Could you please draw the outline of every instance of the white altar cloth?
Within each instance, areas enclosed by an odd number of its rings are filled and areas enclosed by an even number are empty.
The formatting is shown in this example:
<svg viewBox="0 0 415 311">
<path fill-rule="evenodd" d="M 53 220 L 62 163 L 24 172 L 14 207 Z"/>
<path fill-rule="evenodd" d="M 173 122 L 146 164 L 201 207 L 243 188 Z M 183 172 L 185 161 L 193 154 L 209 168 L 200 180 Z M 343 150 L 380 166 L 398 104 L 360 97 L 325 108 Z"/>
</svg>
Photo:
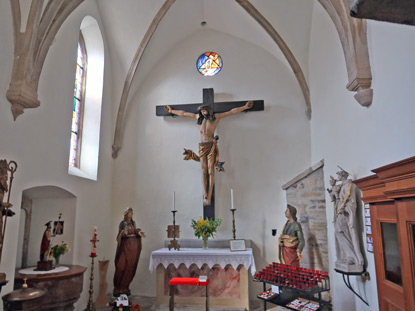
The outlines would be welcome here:
<svg viewBox="0 0 415 311">
<path fill-rule="evenodd" d="M 215 265 L 219 265 L 221 268 L 225 268 L 227 265 L 231 265 L 235 270 L 240 265 L 244 266 L 246 270 L 251 269 L 251 274 L 254 275 L 256 271 L 254 257 L 252 252 L 252 248 L 247 248 L 246 251 L 231 252 L 230 249 L 224 248 L 211 248 L 207 249 L 197 248 L 182 248 L 179 250 L 169 250 L 167 247 L 151 252 L 149 268 L 151 271 L 155 270 L 160 263 L 166 268 L 172 263 L 177 269 L 180 264 L 184 264 L 188 269 L 193 263 L 200 269 L 205 264 L 211 268 Z"/>
</svg>

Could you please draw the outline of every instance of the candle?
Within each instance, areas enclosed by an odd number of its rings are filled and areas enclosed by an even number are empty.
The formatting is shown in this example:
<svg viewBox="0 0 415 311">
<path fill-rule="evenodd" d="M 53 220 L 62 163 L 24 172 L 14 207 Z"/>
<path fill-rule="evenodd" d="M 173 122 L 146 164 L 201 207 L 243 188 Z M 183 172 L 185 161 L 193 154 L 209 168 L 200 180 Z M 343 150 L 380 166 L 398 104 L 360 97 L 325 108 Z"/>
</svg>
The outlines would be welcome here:
<svg viewBox="0 0 415 311">
<path fill-rule="evenodd" d="M 95 257 L 97 256 L 96 253 L 97 234 L 97 227 L 95 226 L 93 226 L 93 234 L 91 242 L 92 242 L 91 253 L 91 257 Z"/>
<path fill-rule="evenodd" d="M 175 191 L 173 191 L 173 211 L 175 211 Z"/>
<path fill-rule="evenodd" d="M 234 206 L 233 195 L 233 189 L 231 189 L 231 209 L 234 210 Z"/>
</svg>

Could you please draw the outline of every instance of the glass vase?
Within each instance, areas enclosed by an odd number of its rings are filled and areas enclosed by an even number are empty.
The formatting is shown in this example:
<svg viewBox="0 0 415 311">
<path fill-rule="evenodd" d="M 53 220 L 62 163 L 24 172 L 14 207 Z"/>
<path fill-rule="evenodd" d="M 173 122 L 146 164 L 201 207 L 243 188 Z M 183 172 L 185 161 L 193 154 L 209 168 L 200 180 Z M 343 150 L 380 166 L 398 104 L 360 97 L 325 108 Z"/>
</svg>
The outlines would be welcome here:
<svg viewBox="0 0 415 311">
<path fill-rule="evenodd" d="M 60 256 L 54 257 L 55 259 L 55 266 L 58 266 L 60 261 Z"/>
<path fill-rule="evenodd" d="M 208 249 L 208 237 L 203 237 L 203 249 Z"/>
</svg>

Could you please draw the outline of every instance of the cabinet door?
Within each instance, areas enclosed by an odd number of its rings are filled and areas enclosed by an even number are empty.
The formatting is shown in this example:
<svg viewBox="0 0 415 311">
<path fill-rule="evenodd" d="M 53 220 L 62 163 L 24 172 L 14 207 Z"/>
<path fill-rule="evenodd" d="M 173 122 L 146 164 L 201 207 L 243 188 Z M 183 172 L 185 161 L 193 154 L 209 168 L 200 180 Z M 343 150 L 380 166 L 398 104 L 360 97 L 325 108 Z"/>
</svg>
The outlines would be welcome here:
<svg viewBox="0 0 415 311">
<path fill-rule="evenodd" d="M 402 246 L 399 237 L 397 210 L 394 202 L 388 203 L 378 203 L 371 205 L 372 230 L 374 242 L 374 249 L 376 269 L 379 303 L 380 311 L 405 311 L 405 306 L 403 280 L 401 265 L 401 254 Z"/>
<path fill-rule="evenodd" d="M 415 310 L 415 233 L 415 199 L 402 199 L 400 200 L 396 200 L 396 204 L 398 212 L 399 236 L 400 234 L 402 248 L 401 255 L 402 271 L 403 279 L 402 279 L 404 291 L 406 310 Z"/>
</svg>

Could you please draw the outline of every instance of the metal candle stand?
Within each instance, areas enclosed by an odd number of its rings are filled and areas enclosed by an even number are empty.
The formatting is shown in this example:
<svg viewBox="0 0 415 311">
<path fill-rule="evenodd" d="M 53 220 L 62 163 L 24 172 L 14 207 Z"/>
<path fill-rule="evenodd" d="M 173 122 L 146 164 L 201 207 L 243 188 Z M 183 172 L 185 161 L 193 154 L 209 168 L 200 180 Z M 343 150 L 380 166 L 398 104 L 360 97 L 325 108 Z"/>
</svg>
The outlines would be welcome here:
<svg viewBox="0 0 415 311">
<path fill-rule="evenodd" d="M 233 209 L 233 208 L 229 210 L 232 212 L 232 221 L 233 231 L 232 229 L 233 235 L 233 239 L 236 239 L 236 232 L 235 219 L 234 214 L 236 210 L 237 209 Z"/>
<path fill-rule="evenodd" d="M 94 258 L 97 256 L 92 256 L 91 254 L 91 260 L 92 258 L 91 265 L 90 282 L 89 297 L 88 304 L 85 310 L 91 311 L 95 311 L 96 310 L 93 302 L 93 294 L 94 290 L 93 289 L 94 271 Z"/>
<path fill-rule="evenodd" d="M 93 300 L 93 296 L 94 290 L 93 290 L 94 270 L 94 258 L 97 257 L 95 250 L 96 244 L 96 243 L 100 241 L 96 239 L 96 232 L 95 230 L 95 234 L 92 240 L 90 240 L 93 245 L 94 249 L 91 253 L 90 258 L 91 256 L 91 265 L 90 282 L 89 297 L 88 304 L 85 310 L 91 311 L 95 311 L 96 310 L 95 307 Z"/>
<path fill-rule="evenodd" d="M 175 217 L 175 213 L 179 211 L 176 210 L 172 210 L 173 218 L 173 241 L 172 239 L 168 247 L 168 248 L 170 251 L 173 247 L 176 250 L 180 250 L 180 245 L 176 239 L 176 230 Z M 168 229 L 167 231 L 169 231 Z"/>
</svg>

